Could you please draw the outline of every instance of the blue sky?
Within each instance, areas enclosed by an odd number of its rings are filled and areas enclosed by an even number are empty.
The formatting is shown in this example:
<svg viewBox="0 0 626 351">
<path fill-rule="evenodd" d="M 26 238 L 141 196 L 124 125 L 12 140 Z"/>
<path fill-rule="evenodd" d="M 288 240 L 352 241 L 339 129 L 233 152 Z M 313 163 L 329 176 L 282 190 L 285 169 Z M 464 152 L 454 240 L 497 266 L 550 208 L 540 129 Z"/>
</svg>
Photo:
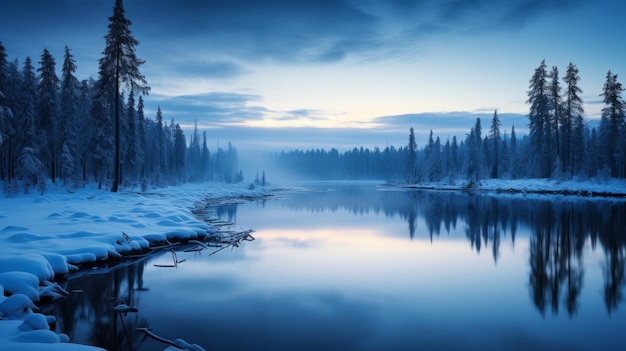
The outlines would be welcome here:
<svg viewBox="0 0 626 351">
<path fill-rule="evenodd" d="M 607 70 L 626 76 L 626 50 L 623 27 L 626 4 L 620 0 L 231 0 L 225 1 L 179 0 L 125 0 L 126 15 L 132 22 L 131 30 L 140 43 L 136 54 L 147 62 L 141 68 L 153 90 L 145 100 L 149 118 L 161 106 L 167 119 L 173 118 L 189 130 L 195 118 L 213 140 L 232 140 L 238 147 L 339 147 L 401 145 L 406 143 L 409 127 L 414 126 L 422 145 L 431 129 L 444 140 L 452 135 L 465 136 L 478 113 L 485 125 L 496 107 L 503 116 L 503 129 L 515 124 L 518 133 L 525 131 L 526 93 L 531 75 L 543 58 L 549 66 L 557 65 L 562 76 L 569 61 L 578 66 L 588 120 L 597 119 L 602 105 L 599 97 Z M 100 57 L 114 0 L 34 0 L 26 2 L 0 0 L 0 37 L 11 60 L 31 56 L 36 63 L 45 47 L 54 55 L 60 70 L 64 45 L 70 46 L 78 64 L 78 78 L 97 77 L 97 61 Z"/>
</svg>

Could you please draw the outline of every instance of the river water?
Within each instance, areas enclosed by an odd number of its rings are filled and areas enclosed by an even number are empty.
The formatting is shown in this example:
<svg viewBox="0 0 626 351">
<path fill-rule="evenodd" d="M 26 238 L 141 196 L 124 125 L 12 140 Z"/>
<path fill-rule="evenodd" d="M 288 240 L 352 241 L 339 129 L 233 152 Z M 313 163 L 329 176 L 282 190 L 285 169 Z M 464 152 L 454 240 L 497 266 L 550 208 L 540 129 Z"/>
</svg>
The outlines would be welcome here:
<svg viewBox="0 0 626 351">
<path fill-rule="evenodd" d="M 181 338 L 210 350 L 623 350 L 626 346 L 626 270 L 626 201 L 569 197 L 480 194 L 389 189 L 373 183 L 308 183 L 300 190 L 281 193 L 276 198 L 216 207 L 215 212 L 224 220 L 235 222 L 233 230 L 253 228 L 256 240 L 209 256 L 209 251 L 176 254 L 181 263 L 174 268 L 157 266 L 174 262 L 169 251 L 136 262 L 82 273 L 67 282 L 67 289 L 76 292 L 43 312 L 57 315 L 57 331 L 69 334 L 73 341 L 104 347 L 110 350 L 160 350 L 167 346 L 143 337 L 135 328 L 150 327 L 154 333 L 169 339 Z M 122 315 L 111 310 L 117 298 L 137 308 L 139 312 Z"/>
</svg>

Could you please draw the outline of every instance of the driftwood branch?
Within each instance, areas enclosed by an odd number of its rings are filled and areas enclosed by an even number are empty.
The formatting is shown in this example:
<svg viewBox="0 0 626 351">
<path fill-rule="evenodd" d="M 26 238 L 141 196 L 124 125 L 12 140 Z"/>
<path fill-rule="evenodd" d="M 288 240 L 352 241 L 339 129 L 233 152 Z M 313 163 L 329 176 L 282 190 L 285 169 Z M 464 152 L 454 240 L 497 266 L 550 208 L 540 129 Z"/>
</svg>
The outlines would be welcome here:
<svg viewBox="0 0 626 351">
<path fill-rule="evenodd" d="M 194 351 L 207 351 L 199 345 L 194 344 L 190 344 L 185 341 L 181 339 L 177 339 L 176 341 L 169 340 L 164 338 L 157 335 L 147 328 L 136 328 L 136 330 L 145 333 L 144 340 L 148 337 L 165 344 L 175 347 L 179 349 L 186 349 Z"/>
</svg>

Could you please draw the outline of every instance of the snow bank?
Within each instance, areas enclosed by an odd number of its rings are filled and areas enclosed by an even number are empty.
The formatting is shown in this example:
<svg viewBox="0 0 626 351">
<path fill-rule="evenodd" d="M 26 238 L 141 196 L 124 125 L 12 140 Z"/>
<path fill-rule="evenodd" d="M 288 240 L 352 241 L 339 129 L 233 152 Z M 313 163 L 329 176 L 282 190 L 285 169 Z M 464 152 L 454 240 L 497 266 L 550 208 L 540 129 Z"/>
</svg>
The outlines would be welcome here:
<svg viewBox="0 0 626 351">
<path fill-rule="evenodd" d="M 252 191 L 243 184 L 204 183 L 200 184 L 188 184 L 141 193 L 129 191 L 114 193 L 93 188 L 81 189 L 70 192 L 62 188 L 54 189 L 43 195 L 29 194 L 8 198 L 0 196 L 0 303 L 0 350 L 102 350 L 92 347 L 68 343 L 69 337 L 50 330 L 47 317 L 33 312 L 37 310 L 33 302 L 44 296 L 58 296 L 67 293 L 51 282 L 55 277 L 76 270 L 77 265 L 118 258 L 125 254 L 147 249 L 154 241 L 195 239 L 213 229 L 192 214 L 193 204 L 208 198 L 213 199 L 260 196 L 269 192 L 270 188 L 258 187 Z"/>
<path fill-rule="evenodd" d="M 621 179 L 597 180 L 580 181 L 574 180 L 559 181 L 552 179 L 517 179 L 513 180 L 499 179 L 486 179 L 470 185 L 469 181 L 464 180 L 433 182 L 425 182 L 417 184 L 403 185 L 403 187 L 428 189 L 449 190 L 465 190 L 469 189 L 474 190 L 512 193 L 533 194 L 557 194 L 583 196 L 626 197 L 626 180 Z"/>
</svg>

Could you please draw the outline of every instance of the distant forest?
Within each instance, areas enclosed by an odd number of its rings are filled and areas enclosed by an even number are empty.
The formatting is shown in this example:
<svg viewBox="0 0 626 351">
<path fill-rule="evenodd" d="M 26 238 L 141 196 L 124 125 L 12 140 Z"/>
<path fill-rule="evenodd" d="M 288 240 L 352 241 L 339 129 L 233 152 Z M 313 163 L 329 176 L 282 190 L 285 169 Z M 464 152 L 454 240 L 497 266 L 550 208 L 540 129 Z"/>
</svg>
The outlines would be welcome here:
<svg viewBox="0 0 626 351">
<path fill-rule="evenodd" d="M 198 132 L 197 123 L 188 143 L 179 124 L 172 118 L 168 125 L 159 106 L 153 120 L 145 117 L 143 96 L 151 90 L 139 69 L 143 61 L 135 56 L 134 49 L 139 43 L 131 34 L 121 1 L 117 0 L 105 40 L 105 47 L 99 62 L 99 78 L 79 81 L 75 76 L 76 64 L 70 49 L 66 45 L 60 79 L 56 73 L 56 61 L 49 51 L 44 49 L 37 69 L 29 56 L 21 64 L 16 60 L 8 62 L 5 48 L 0 41 L 0 177 L 6 194 L 14 194 L 21 191 L 28 192 L 32 189 L 43 192 L 48 181 L 59 182 L 68 187 L 81 187 L 90 181 L 117 191 L 119 184 L 128 188 L 166 185 L 187 181 L 240 181 L 243 175 L 237 172 L 238 157 L 236 149 L 229 143 L 227 149 L 219 148 L 212 156 L 207 147 L 207 134 Z"/>
<path fill-rule="evenodd" d="M 408 141 L 405 146 L 368 149 L 363 147 L 345 151 L 316 149 L 282 152 L 274 156 L 277 162 L 297 172 L 304 177 L 323 179 L 382 179 L 412 183 L 429 182 L 454 182 L 461 179 L 474 182 L 489 178 L 513 179 L 528 178 L 580 179 L 590 179 L 626 178 L 626 126 L 624 116 L 624 102 L 621 95 L 624 90 L 616 74 L 608 71 L 601 95 L 605 104 L 598 128 L 589 126 L 585 121 L 583 102 L 580 96 L 582 90 L 577 86 L 580 79 L 578 68 L 570 62 L 562 79 L 556 66 L 549 71 L 544 59 L 536 69 L 530 81 L 528 96 L 529 111 L 528 116 L 529 135 L 517 137 L 514 125 L 510 129 L 510 134 L 503 131 L 497 110 L 486 127 L 479 117 L 462 141 L 455 136 L 444 142 L 431 131 L 428 142 L 421 148 L 417 147 L 412 126 L 409 131 Z"/>
</svg>

